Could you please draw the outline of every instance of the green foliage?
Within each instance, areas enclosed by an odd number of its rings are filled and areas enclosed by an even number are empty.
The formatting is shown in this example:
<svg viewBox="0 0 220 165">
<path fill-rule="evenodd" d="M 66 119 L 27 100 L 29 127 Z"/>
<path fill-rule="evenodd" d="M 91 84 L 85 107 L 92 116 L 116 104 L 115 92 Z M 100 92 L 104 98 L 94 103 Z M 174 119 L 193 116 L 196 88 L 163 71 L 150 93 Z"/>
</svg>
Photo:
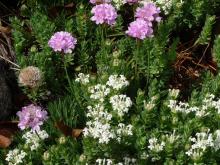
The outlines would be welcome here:
<svg viewBox="0 0 220 165">
<path fill-rule="evenodd" d="M 220 3 L 216 0 L 190 0 L 186 1 L 174 0 L 170 12 L 165 16 L 161 12 L 162 22 L 152 24 L 154 31 L 154 37 L 141 40 L 136 40 L 126 35 L 125 31 L 133 18 L 137 5 L 123 5 L 119 11 L 116 24 L 110 27 L 105 24 L 97 25 L 91 21 L 91 11 L 92 5 L 87 1 L 76 0 L 70 5 L 71 1 L 60 1 L 25 0 L 21 2 L 25 7 L 22 17 L 11 18 L 15 51 L 17 56 L 17 62 L 21 68 L 29 66 L 36 66 L 43 72 L 43 83 L 38 89 L 22 88 L 29 98 L 36 104 L 41 104 L 49 113 L 50 118 L 44 125 L 51 138 L 42 142 L 38 150 L 34 152 L 27 150 L 24 140 L 18 138 L 11 149 L 16 147 L 27 151 L 28 155 L 25 159 L 24 163 L 49 165 L 56 164 L 95 164 L 99 161 L 106 161 L 102 165 L 107 164 L 106 160 L 110 160 L 115 164 L 136 159 L 136 164 L 216 164 L 220 161 L 218 145 L 219 118 L 220 74 L 213 75 L 204 69 L 198 84 L 183 102 L 181 92 L 188 89 L 171 89 L 174 70 L 172 66 L 176 61 L 177 55 L 183 49 L 192 50 L 187 44 L 196 41 L 193 47 L 212 44 L 212 35 Z M 71 54 L 55 52 L 48 46 L 48 40 L 56 31 L 67 31 L 77 38 L 77 45 Z M 191 137 L 195 138 L 201 132 L 207 135 L 211 133 L 213 145 L 203 144 L 206 149 L 200 148 L 195 151 L 200 156 L 187 155 L 196 140 L 192 141 Z M 55 126 L 57 122 L 62 122 L 67 126 L 73 129 L 85 129 L 80 137 L 60 137 L 61 132 Z M 130 84 L 117 89 L 107 83 L 111 75 L 124 75 Z M 122 110 L 126 111 L 124 107 L 129 101 L 125 103 L 125 99 L 119 100 L 123 103 L 113 105 L 111 98 L 119 95 L 123 95 L 130 99 L 132 104 L 125 113 L 120 116 L 117 108 L 123 107 Z M 220 59 L 220 38 L 218 35 L 214 41 L 213 56 L 219 67 Z M 86 78 L 80 79 L 79 73 L 89 74 L 88 82 L 83 82 Z M 131 132 L 126 135 L 126 126 L 130 126 Z M 194 36 L 188 36 L 187 31 L 193 31 Z M 4 157 L 7 149 L 0 154 Z M 104 85 L 103 89 L 98 89 L 99 85 Z M 104 142 L 100 141 L 100 136 L 104 137 Z M 89 126 L 92 132 L 86 133 Z M 210 100 L 211 94 L 215 94 L 214 98 Z M 123 129 L 119 129 L 119 124 L 123 125 Z M 114 84 L 120 86 L 121 81 Z M 156 139 L 155 145 L 150 143 Z M 69 12 L 68 5 L 72 6 Z M 95 135 L 90 135 L 95 132 Z"/>
<path fill-rule="evenodd" d="M 195 45 L 198 44 L 204 45 L 209 43 L 209 42 L 211 38 L 212 31 L 212 27 L 215 22 L 215 16 L 207 16 L 206 19 L 205 24 L 198 39 L 196 40 Z"/>
</svg>

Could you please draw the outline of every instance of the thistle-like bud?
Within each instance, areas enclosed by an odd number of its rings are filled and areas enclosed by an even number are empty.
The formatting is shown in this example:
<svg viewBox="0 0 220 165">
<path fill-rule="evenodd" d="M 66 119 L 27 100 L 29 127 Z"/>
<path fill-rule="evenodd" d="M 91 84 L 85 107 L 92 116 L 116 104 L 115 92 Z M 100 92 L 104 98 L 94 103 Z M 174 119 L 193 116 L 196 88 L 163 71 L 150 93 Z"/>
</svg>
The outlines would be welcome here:
<svg viewBox="0 0 220 165">
<path fill-rule="evenodd" d="M 42 74 L 39 68 L 37 67 L 31 66 L 27 66 L 29 67 L 24 68 L 21 70 L 18 79 L 19 77 L 19 83 L 23 85 L 24 86 L 31 87 L 29 88 L 34 88 L 40 86 L 42 78 Z"/>
</svg>

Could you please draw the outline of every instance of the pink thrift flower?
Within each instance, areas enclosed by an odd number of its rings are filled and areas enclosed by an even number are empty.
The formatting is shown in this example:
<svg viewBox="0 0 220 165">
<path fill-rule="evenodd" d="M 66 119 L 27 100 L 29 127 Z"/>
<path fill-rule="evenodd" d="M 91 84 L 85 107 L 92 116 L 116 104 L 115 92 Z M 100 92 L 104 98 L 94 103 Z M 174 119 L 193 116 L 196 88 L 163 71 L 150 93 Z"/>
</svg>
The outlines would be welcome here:
<svg viewBox="0 0 220 165">
<path fill-rule="evenodd" d="M 126 30 L 126 34 L 127 34 L 132 37 L 137 38 L 142 40 L 146 38 L 147 37 L 152 37 L 153 31 L 154 30 L 150 27 L 148 22 L 141 19 L 138 19 L 134 21 L 130 23 L 130 24 L 127 31 Z"/>
<path fill-rule="evenodd" d="M 90 0 L 90 3 L 95 4 L 109 3 L 113 0 Z"/>
<path fill-rule="evenodd" d="M 29 105 L 24 107 L 23 106 L 22 111 L 17 111 L 17 115 L 19 118 L 19 122 L 18 127 L 22 130 L 27 129 L 25 128 L 30 128 L 34 131 L 40 130 L 40 125 L 42 125 L 44 121 L 48 118 L 47 116 L 47 112 L 40 107 L 41 106 L 36 106 L 32 104 Z"/>
<path fill-rule="evenodd" d="M 48 43 L 51 48 L 56 52 L 61 52 L 63 51 L 65 53 L 72 53 L 73 48 L 74 49 L 77 42 L 77 39 L 73 37 L 70 33 L 62 31 L 60 32 L 56 32 L 51 38 Z"/>
<path fill-rule="evenodd" d="M 143 20 L 148 21 L 150 22 L 155 21 L 159 22 L 161 19 L 161 17 L 159 17 L 160 9 L 160 8 L 155 5 L 156 4 L 149 2 L 151 3 L 147 3 L 142 7 L 138 7 L 136 11 L 135 16 L 136 18 L 145 19 Z"/>
<path fill-rule="evenodd" d="M 91 12 L 93 12 L 91 13 L 95 15 L 91 18 L 91 20 L 96 22 L 96 24 L 101 24 L 105 23 L 111 25 L 115 24 L 117 16 L 117 13 L 115 8 L 110 4 L 99 4 L 101 5 L 97 5 L 93 7 Z"/>
<path fill-rule="evenodd" d="M 140 0 L 124 0 L 124 4 L 127 3 L 131 5 L 138 2 Z"/>
</svg>

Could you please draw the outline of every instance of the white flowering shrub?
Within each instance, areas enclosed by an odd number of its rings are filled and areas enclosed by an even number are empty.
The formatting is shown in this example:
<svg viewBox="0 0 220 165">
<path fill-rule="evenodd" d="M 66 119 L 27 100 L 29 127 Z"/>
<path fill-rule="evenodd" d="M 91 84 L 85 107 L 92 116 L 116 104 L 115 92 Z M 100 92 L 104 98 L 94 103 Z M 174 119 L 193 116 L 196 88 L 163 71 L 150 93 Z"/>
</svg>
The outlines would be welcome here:
<svg viewBox="0 0 220 165">
<path fill-rule="evenodd" d="M 219 72 L 220 64 L 220 39 L 218 30 L 220 1 L 216 0 L 79 0 L 72 1 L 49 0 L 27 0 L 18 2 L 21 7 L 15 16 L 10 18 L 14 48 L 16 56 L 16 62 L 10 62 L 13 66 L 21 89 L 26 96 L 22 97 L 17 100 L 21 105 L 13 119 L 18 120 L 19 131 L 14 134 L 11 145 L 7 148 L 0 150 L 0 164 L 13 164 L 54 165 L 58 164 L 71 165 L 134 165 L 163 164 L 167 165 L 204 164 L 219 164 L 220 160 L 220 76 Z"/>
</svg>

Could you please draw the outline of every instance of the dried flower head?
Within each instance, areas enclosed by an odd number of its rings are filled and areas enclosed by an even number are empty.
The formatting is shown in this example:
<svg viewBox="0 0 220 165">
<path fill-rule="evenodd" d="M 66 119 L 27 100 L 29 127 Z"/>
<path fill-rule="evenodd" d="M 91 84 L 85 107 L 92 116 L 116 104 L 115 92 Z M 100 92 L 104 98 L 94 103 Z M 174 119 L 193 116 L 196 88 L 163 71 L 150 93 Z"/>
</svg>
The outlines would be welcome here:
<svg viewBox="0 0 220 165">
<path fill-rule="evenodd" d="M 23 85 L 24 86 L 31 87 L 29 88 L 34 88 L 40 86 L 40 85 L 42 81 L 42 74 L 39 68 L 37 67 L 31 66 L 29 66 L 21 70 L 18 79 L 19 77 L 19 83 Z"/>
<path fill-rule="evenodd" d="M 25 128 L 30 128 L 34 131 L 40 130 L 40 127 L 43 123 L 48 117 L 47 116 L 47 111 L 43 110 L 40 106 L 36 106 L 32 104 L 29 105 L 24 107 L 23 106 L 22 111 L 17 111 L 17 115 L 19 118 L 19 122 L 18 127 L 22 130 L 27 129 Z"/>
<path fill-rule="evenodd" d="M 68 32 L 60 31 L 62 32 L 56 32 L 51 38 L 48 43 L 51 48 L 56 52 L 72 53 L 73 48 L 74 49 L 77 42 L 77 39 L 75 38 Z"/>
</svg>

